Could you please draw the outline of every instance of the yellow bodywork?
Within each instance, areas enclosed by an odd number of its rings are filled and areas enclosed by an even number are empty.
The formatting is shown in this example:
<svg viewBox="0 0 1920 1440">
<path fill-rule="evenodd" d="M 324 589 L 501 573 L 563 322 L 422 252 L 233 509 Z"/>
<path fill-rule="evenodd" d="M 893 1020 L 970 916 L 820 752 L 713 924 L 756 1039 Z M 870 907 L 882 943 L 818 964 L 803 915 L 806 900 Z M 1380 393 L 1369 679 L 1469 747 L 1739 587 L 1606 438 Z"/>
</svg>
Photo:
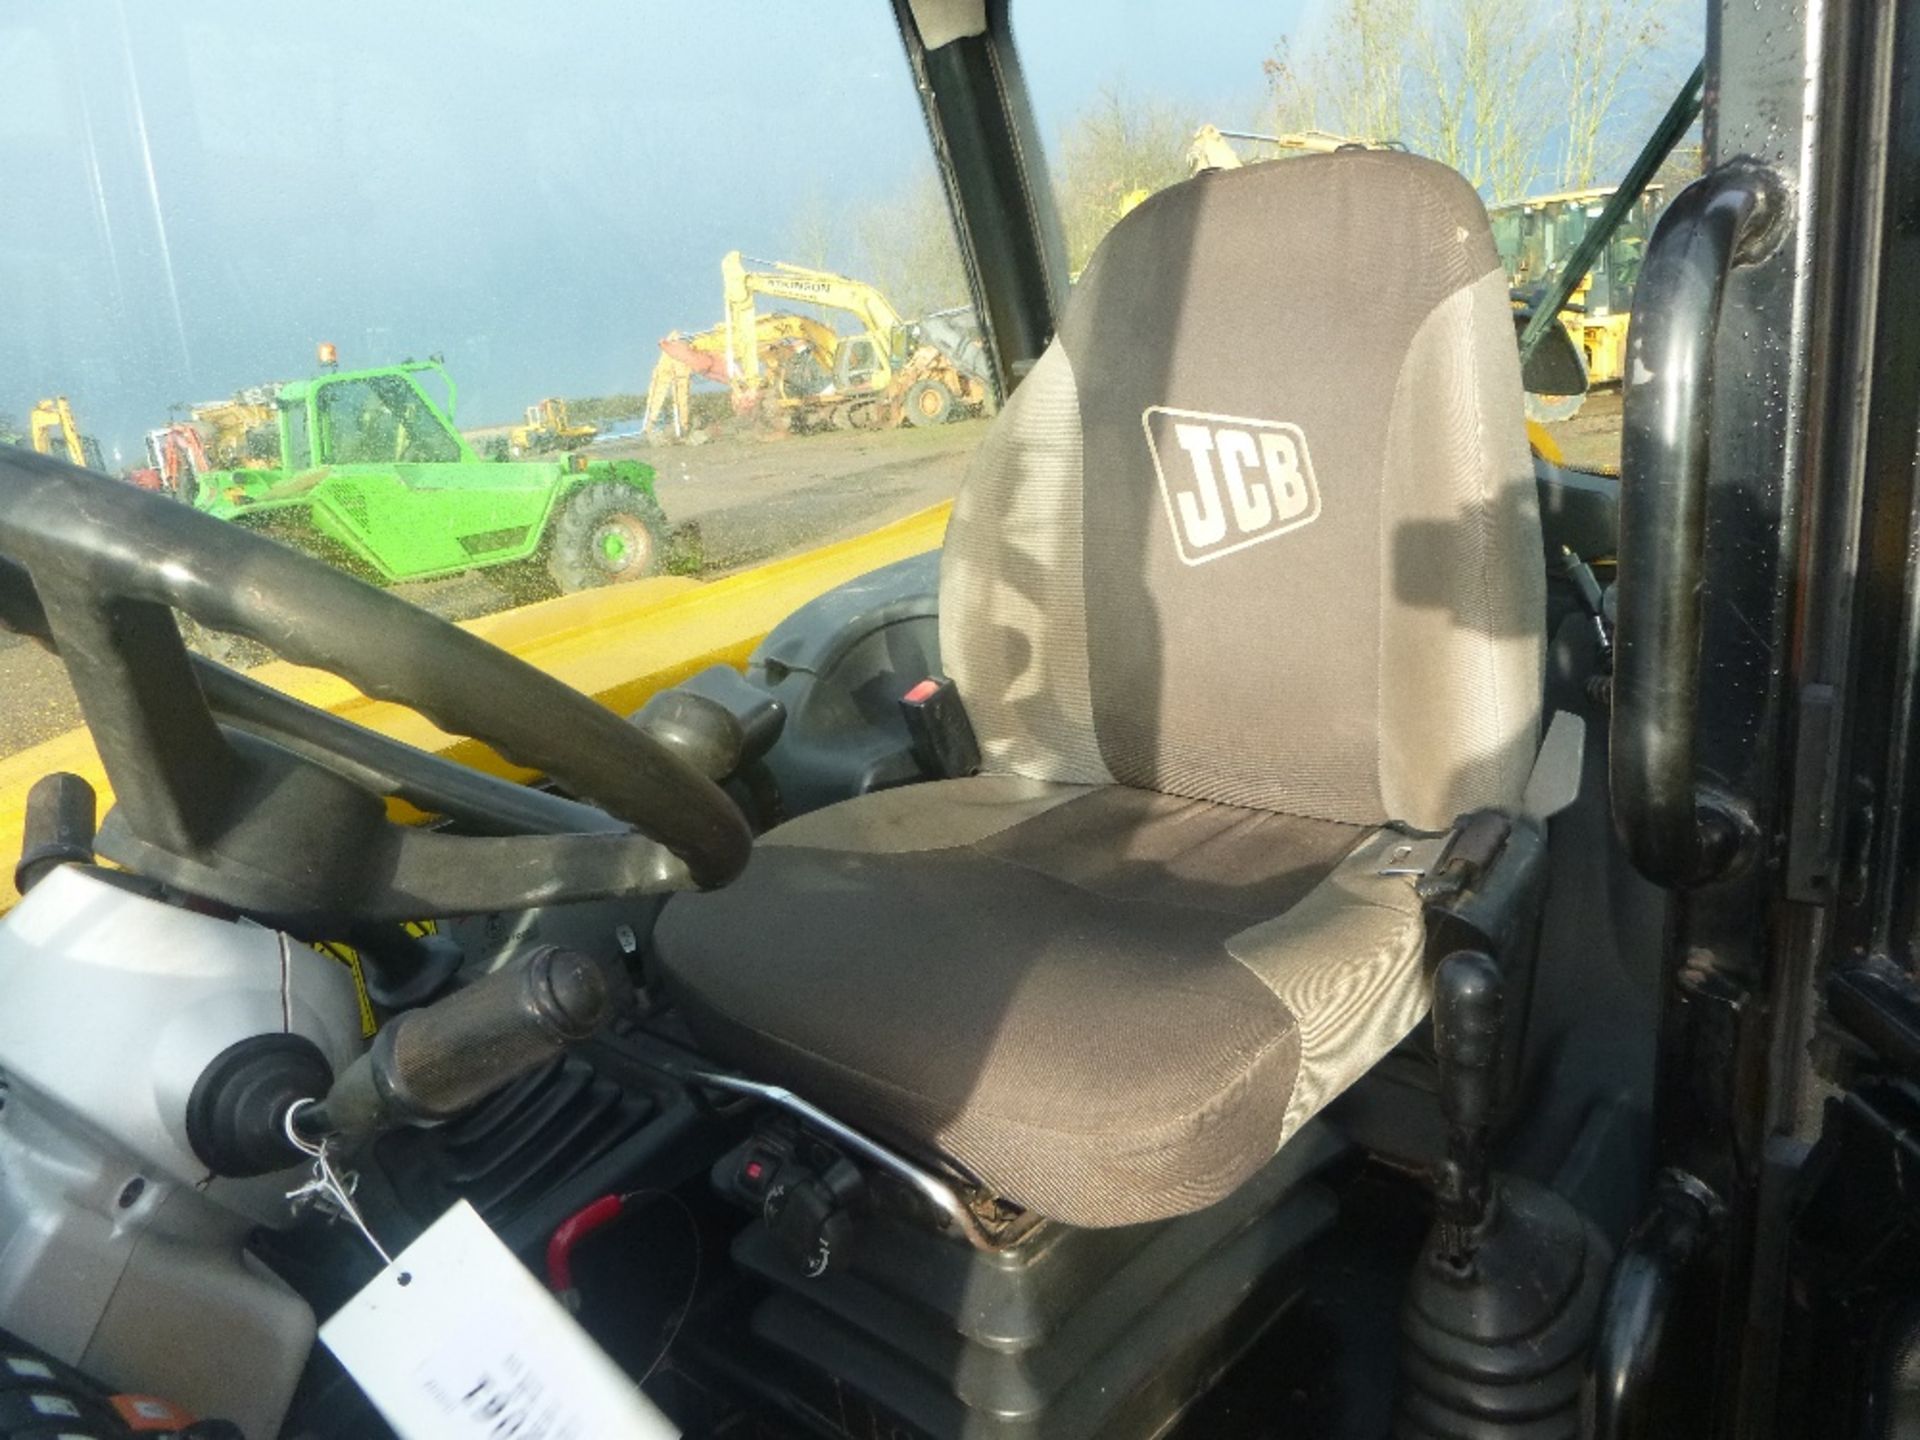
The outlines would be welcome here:
<svg viewBox="0 0 1920 1440">
<path fill-rule="evenodd" d="M 229 399 L 198 404 L 189 409 L 188 417 L 200 434 L 211 466 L 215 469 L 272 468 L 277 462 L 277 410 L 270 397 L 276 386 L 262 386 Z M 256 453 L 249 442 L 257 433 L 266 440 L 262 453 Z"/>
<path fill-rule="evenodd" d="M 1332 153 L 1345 148 L 1382 149 L 1390 148 L 1386 142 L 1343 135 L 1318 129 L 1276 135 L 1242 131 L 1224 131 L 1212 124 L 1204 124 L 1197 130 L 1189 144 L 1187 159 L 1189 174 L 1196 175 L 1207 170 L 1237 169 L 1249 163 L 1229 141 L 1236 140 L 1253 143 L 1281 153 L 1277 155 L 1260 154 L 1255 159 L 1270 159 L 1289 154 L 1319 154 Z"/>
<path fill-rule="evenodd" d="M 468 629 L 624 715 L 637 709 L 652 695 L 715 663 L 741 667 L 766 633 L 800 606 L 845 582 L 879 567 L 937 548 L 942 542 L 951 505 L 942 504 L 871 532 L 707 583 L 682 578 L 662 577 L 568 595 L 464 623 Z M 521 780 L 534 778 L 475 741 L 449 735 L 403 706 L 367 699 L 341 679 L 314 670 L 275 661 L 251 672 L 256 679 L 377 732 L 490 772 Z M 99 790 L 103 814 L 111 793 L 88 731 L 79 729 L 0 759 L 0 854 L 19 853 L 27 791 L 44 774 L 61 769 L 81 775 Z M 0 912 L 17 900 L 7 871 L 0 871 Z"/>
<path fill-rule="evenodd" d="M 756 315 L 753 320 L 754 346 L 758 365 L 775 372 L 797 355 L 806 355 L 824 371 L 831 371 L 839 336 L 821 321 L 789 312 Z M 664 415 L 671 417 L 673 436 L 683 438 L 690 425 L 690 387 L 694 367 L 675 355 L 662 353 L 650 379 L 643 433 L 651 433 Z M 713 368 L 731 385 L 733 330 L 725 324 L 697 333 L 672 332 L 661 341 L 663 348 L 671 344 L 713 359 Z"/>
<path fill-rule="evenodd" d="M 69 402 L 65 395 L 38 401 L 28 415 L 29 441 L 32 449 L 41 455 L 52 456 L 57 454 L 75 466 L 86 467 L 87 459 L 84 444 Z"/>
</svg>

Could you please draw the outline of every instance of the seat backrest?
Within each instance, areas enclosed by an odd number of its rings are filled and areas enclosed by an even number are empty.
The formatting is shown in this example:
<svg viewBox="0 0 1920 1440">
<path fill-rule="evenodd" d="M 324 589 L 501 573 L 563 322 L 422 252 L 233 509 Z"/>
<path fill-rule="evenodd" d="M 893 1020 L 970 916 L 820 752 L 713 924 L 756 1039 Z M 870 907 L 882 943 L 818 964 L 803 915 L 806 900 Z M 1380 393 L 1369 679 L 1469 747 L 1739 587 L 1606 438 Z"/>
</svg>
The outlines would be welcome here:
<svg viewBox="0 0 1920 1440">
<path fill-rule="evenodd" d="M 1119 784 L 1324 819 L 1441 829 L 1471 807 L 1518 802 L 1537 741 L 1543 668 L 1544 565 L 1508 289 L 1479 197 L 1453 170 L 1403 153 L 1361 152 L 1291 159 L 1199 176 L 1139 204 L 1106 238 L 1077 284 L 1054 340 L 992 425 L 956 502 L 941 568 L 941 650 L 981 741 L 987 770 L 1072 782 Z"/>
</svg>

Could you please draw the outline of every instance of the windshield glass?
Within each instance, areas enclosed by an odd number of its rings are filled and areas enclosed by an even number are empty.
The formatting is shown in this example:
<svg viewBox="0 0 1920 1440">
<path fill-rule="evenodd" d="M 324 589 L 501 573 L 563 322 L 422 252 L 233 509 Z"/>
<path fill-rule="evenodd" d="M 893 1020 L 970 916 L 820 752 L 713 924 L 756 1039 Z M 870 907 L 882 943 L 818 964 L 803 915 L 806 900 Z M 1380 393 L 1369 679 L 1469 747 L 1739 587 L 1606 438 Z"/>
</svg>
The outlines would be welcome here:
<svg viewBox="0 0 1920 1440">
<path fill-rule="evenodd" d="M 205 0 L 178 7 L 33 0 L 0 8 L 0 155 L 21 183 L 0 211 L 0 440 L 69 455 L 63 416 L 107 472 L 303 550 L 458 620 L 624 586 L 636 606 L 874 530 L 948 501 L 997 401 L 895 20 L 884 3 L 777 8 L 742 0 L 675 9 L 584 0 L 541 22 L 445 0 L 341 12 Z M 0 756 L 47 741 L 80 719 L 57 660 L 0 634 Z M 234 664 L 257 665 L 264 653 L 194 629 L 191 642 Z"/>
<path fill-rule="evenodd" d="M 444 0 L 339 13 L 215 0 L 179 7 L 27 0 L 0 11 L 0 155 L 25 183 L 0 211 L 0 439 L 69 457 L 291 546 L 458 620 L 527 609 L 519 638 L 561 625 L 566 596 L 617 586 L 634 608 L 903 521 L 949 501 L 999 399 L 891 8 L 885 4 L 635 6 L 583 0 L 542 23 Z M 1200 168 L 1276 163 L 1349 145 L 1406 147 L 1461 168 L 1491 207 L 1519 304 L 1555 275 L 1700 53 L 1701 14 L 1677 0 L 1300 0 L 1284 6 L 1029 3 L 1013 13 L 1073 272 L 1133 205 Z M 1640 254 L 1659 207 L 1700 163 L 1689 134 L 1562 315 L 1589 363 L 1591 394 L 1530 400 L 1542 437 L 1571 463 L 1604 469 L 1617 459 L 1620 363 Z M 63 735 L 81 718 L 55 659 L 0 635 L 0 758 Z M 258 665 L 261 651 L 192 629 L 190 641 L 233 664 Z"/>
</svg>

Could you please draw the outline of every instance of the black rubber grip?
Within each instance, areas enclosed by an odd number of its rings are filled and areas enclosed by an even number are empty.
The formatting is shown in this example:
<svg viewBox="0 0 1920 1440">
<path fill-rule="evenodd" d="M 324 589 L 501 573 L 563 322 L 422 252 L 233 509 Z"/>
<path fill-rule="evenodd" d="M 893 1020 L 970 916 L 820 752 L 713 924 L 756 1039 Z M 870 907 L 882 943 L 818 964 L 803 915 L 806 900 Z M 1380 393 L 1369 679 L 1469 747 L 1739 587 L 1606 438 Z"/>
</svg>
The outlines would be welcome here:
<svg viewBox="0 0 1920 1440">
<path fill-rule="evenodd" d="M 488 975 L 441 1000 L 395 1018 L 382 1029 L 369 1051 L 340 1077 L 313 1118 L 317 1129 L 358 1137 L 397 1125 L 430 1123 L 451 1118 L 590 1035 L 611 1011 L 612 994 L 603 968 L 584 955 L 556 946 L 537 951 L 523 964 Z"/>
</svg>

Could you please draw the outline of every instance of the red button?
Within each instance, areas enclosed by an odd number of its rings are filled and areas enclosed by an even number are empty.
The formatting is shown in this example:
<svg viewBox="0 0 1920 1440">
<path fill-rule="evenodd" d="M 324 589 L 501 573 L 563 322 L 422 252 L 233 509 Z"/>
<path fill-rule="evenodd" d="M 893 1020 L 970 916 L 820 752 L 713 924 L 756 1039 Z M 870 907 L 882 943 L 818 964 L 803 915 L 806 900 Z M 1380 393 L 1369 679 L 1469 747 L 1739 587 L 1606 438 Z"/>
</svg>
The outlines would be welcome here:
<svg viewBox="0 0 1920 1440">
<path fill-rule="evenodd" d="M 906 703 L 921 704 L 930 699 L 939 689 L 938 681 L 928 677 L 911 688 L 903 698 Z"/>
</svg>

